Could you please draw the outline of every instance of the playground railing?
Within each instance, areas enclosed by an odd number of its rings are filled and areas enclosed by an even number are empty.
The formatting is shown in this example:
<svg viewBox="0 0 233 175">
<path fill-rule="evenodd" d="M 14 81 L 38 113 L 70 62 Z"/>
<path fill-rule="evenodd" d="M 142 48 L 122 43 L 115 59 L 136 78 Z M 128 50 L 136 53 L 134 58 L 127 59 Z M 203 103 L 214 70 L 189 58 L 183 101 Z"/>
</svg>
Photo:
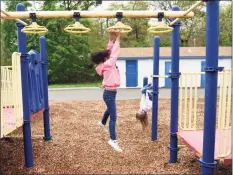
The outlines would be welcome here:
<svg viewBox="0 0 233 175">
<path fill-rule="evenodd" d="M 198 80 L 200 80 L 200 76 L 205 73 L 203 72 L 197 72 L 193 73 L 181 73 L 180 78 L 179 98 L 179 127 L 183 130 L 193 130 L 197 129 L 197 112 L 198 92 Z"/>
<path fill-rule="evenodd" d="M 12 78 L 12 66 L 1 66 L 1 104 L 3 107 L 7 107 L 13 105 L 13 95 Z"/>
<path fill-rule="evenodd" d="M 2 137 L 8 134 L 17 128 L 21 126 L 22 126 L 23 122 L 22 101 L 21 77 L 20 64 L 20 53 L 14 52 L 12 56 L 12 66 L 1 66 L 1 121 L 0 136 Z"/>
<path fill-rule="evenodd" d="M 190 72 L 188 73 L 181 73 L 180 79 L 179 100 L 179 128 L 182 130 L 203 130 L 204 113 L 204 98 L 198 98 L 198 81 L 200 81 L 200 76 L 206 73 L 202 72 Z M 224 69 L 223 71 L 218 73 L 218 80 L 219 88 L 217 108 L 217 122 L 216 127 L 218 131 L 217 134 L 219 134 L 218 140 L 219 144 L 218 156 L 220 159 L 228 156 L 231 152 L 231 111 L 231 106 L 232 102 L 231 99 L 232 95 L 231 92 L 232 88 L 231 73 L 231 69 Z"/>
<path fill-rule="evenodd" d="M 232 102 L 232 93 L 231 95 L 232 89 L 232 82 L 231 69 L 227 69 L 220 73 L 219 77 L 220 83 L 219 95 L 218 110 L 218 116 L 217 127 L 219 135 L 219 151 L 218 149 L 219 155 L 217 156 L 221 159 L 220 160 L 227 156 L 231 154 L 231 116 L 232 110 L 231 106 Z"/>
</svg>

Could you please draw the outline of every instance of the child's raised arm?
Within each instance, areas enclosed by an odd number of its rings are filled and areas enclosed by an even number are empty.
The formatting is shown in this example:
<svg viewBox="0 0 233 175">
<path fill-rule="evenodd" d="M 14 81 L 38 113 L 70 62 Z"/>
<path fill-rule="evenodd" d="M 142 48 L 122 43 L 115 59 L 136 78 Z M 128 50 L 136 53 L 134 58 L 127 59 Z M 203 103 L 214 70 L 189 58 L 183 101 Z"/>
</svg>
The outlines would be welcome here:
<svg viewBox="0 0 233 175">
<path fill-rule="evenodd" d="M 120 53 L 120 33 L 118 33 L 120 32 L 116 33 L 116 40 L 113 46 L 112 51 L 110 55 L 110 57 L 106 62 L 105 60 L 104 64 L 106 67 L 110 67 L 116 64 L 117 59 Z"/>
<path fill-rule="evenodd" d="M 109 32 L 109 41 L 107 47 L 107 51 L 108 49 L 111 53 L 112 51 L 113 45 L 113 41 L 114 33 L 113 32 Z"/>
</svg>

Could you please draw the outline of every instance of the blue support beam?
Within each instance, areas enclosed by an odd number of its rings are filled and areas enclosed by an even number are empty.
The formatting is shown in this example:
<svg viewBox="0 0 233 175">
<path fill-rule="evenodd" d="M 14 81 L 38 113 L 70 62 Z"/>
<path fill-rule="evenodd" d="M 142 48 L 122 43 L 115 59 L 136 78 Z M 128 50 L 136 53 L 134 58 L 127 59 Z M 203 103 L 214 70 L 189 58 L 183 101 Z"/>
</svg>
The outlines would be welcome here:
<svg viewBox="0 0 233 175">
<path fill-rule="evenodd" d="M 26 42 L 26 34 L 20 31 L 24 28 L 24 25 L 20 24 L 22 23 L 16 22 L 17 31 L 18 43 L 18 52 L 23 53 L 27 53 Z M 16 10 L 17 11 L 25 11 L 25 8 L 23 4 L 19 3 L 18 5 L 17 3 Z M 20 20 L 24 21 L 26 20 L 22 19 Z"/>
<path fill-rule="evenodd" d="M 44 125 L 44 140 L 47 141 L 51 140 L 52 138 L 50 134 L 50 127 L 49 110 L 48 93 L 48 81 L 47 66 L 46 49 L 46 39 L 43 35 L 41 38 L 40 36 L 40 55 L 42 63 L 42 71 L 43 83 L 44 101 L 45 108 L 43 113 Z"/>
<path fill-rule="evenodd" d="M 159 78 L 157 77 L 153 77 L 153 90 L 152 107 L 152 141 L 154 141 L 158 139 L 158 107 L 158 103 L 159 85 Z M 155 36 L 154 39 L 154 46 L 153 63 L 153 75 L 159 75 L 159 54 L 160 42 L 160 38 L 157 36 Z"/>
<path fill-rule="evenodd" d="M 171 74 L 170 72 L 169 76 L 171 79 L 171 110 L 170 129 L 170 144 L 169 148 L 170 152 L 170 158 L 169 162 L 171 163 L 175 163 L 177 162 L 178 148 L 177 140 L 178 124 L 178 110 L 179 84 L 179 74 L 180 76 L 179 67 L 179 58 L 180 38 L 180 30 L 181 22 L 179 21 L 173 25 L 174 30 L 172 33 L 172 57 L 171 59 L 172 63 Z M 180 10 L 179 6 L 173 6 L 172 9 L 174 11 L 180 11 Z"/>
<path fill-rule="evenodd" d="M 29 61 L 26 46 L 26 34 L 22 33 L 21 31 L 24 26 L 21 24 L 17 22 L 16 24 L 17 28 L 18 44 L 18 50 L 21 54 L 21 74 L 22 88 L 22 92 L 23 112 L 23 133 L 24 147 L 25 165 L 28 169 L 29 168 L 33 167 L 33 158 L 32 145 L 31 132 L 30 115 L 30 111 L 29 92 L 29 85 L 28 81 L 29 69 Z M 17 4 L 16 9 L 18 11 L 25 11 L 25 8 L 23 4 Z"/>
<path fill-rule="evenodd" d="M 29 62 L 26 45 L 26 34 L 20 31 L 25 27 L 21 24 L 17 22 L 16 24 L 17 28 L 18 44 L 18 50 L 21 54 L 21 71 L 22 91 L 23 111 L 23 122 L 24 120 L 23 127 L 23 133 L 24 147 L 25 165 L 28 169 L 29 168 L 33 167 L 33 156 L 32 145 L 31 130 L 30 111 L 29 92 L 29 85 L 28 81 L 29 69 Z M 25 11 L 25 9 L 24 5 L 20 3 L 21 4 L 17 4 L 16 9 L 16 11 Z"/>
<path fill-rule="evenodd" d="M 219 1 L 206 1 L 206 13 L 207 11 L 206 18 L 206 52 L 205 83 L 205 95 L 204 118 L 204 124 L 203 147 L 203 157 L 199 161 L 202 167 L 202 174 L 206 174 L 211 175 L 214 173 L 214 168 L 216 168 L 216 162 L 214 161 L 215 143 L 216 119 L 217 94 L 218 67 L 219 42 Z"/>
</svg>

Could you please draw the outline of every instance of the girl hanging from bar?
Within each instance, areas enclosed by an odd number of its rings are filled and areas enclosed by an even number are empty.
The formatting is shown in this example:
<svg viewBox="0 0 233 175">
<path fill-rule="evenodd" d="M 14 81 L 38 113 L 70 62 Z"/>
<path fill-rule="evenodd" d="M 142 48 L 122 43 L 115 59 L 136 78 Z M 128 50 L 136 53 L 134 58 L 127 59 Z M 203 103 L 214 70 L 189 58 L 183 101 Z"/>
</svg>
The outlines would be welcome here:
<svg viewBox="0 0 233 175">
<path fill-rule="evenodd" d="M 147 110 L 148 112 L 151 108 L 152 110 L 152 95 L 150 91 L 151 90 L 153 86 L 150 84 L 149 84 L 145 86 L 141 89 L 142 97 L 141 95 L 140 107 L 139 111 L 136 114 L 136 119 L 139 120 L 142 126 L 143 131 L 144 131 L 146 127 L 147 127 L 149 122 L 148 121 Z"/>
</svg>

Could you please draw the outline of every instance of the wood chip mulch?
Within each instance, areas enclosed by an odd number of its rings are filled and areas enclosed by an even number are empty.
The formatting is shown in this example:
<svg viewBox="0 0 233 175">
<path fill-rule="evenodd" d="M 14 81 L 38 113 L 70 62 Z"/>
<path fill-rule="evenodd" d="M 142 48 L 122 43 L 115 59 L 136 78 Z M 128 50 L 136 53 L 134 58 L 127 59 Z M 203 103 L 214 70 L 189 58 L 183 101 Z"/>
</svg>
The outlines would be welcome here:
<svg viewBox="0 0 233 175">
<path fill-rule="evenodd" d="M 151 142 L 151 129 L 150 127 L 143 133 L 140 123 L 136 120 L 135 115 L 139 108 L 139 100 L 127 100 L 117 101 L 117 135 L 119 143 L 124 152 L 118 154 L 108 145 L 109 135 L 103 132 L 97 124 L 98 120 L 100 120 L 105 109 L 105 105 L 103 101 L 82 101 L 56 102 L 50 103 L 50 116 L 52 141 L 48 142 L 43 142 L 43 117 L 39 116 L 33 119 L 32 123 L 32 127 L 34 163 L 34 168 L 28 169 L 24 168 L 24 156 L 23 141 L 22 137 L 12 137 L 15 136 L 22 136 L 22 127 L 18 129 L 11 134 L 12 138 L 5 138 L 0 140 L 0 174 L 7 173 L 17 174 L 15 173 L 30 174 L 34 173 L 41 174 L 134 174 L 201 174 L 201 168 L 197 157 L 187 148 L 181 149 L 178 153 L 178 163 L 172 164 L 168 163 L 169 159 L 169 152 L 168 148 L 169 144 L 170 116 L 170 101 L 165 99 L 159 99 L 158 141 Z M 231 174 L 232 170 L 231 166 L 220 166 L 215 170 L 215 174 Z M 203 113 L 203 105 L 197 110 Z M 151 127 L 151 117 L 149 117 L 149 122 Z M 151 111 L 148 115 L 151 116 Z"/>
</svg>

